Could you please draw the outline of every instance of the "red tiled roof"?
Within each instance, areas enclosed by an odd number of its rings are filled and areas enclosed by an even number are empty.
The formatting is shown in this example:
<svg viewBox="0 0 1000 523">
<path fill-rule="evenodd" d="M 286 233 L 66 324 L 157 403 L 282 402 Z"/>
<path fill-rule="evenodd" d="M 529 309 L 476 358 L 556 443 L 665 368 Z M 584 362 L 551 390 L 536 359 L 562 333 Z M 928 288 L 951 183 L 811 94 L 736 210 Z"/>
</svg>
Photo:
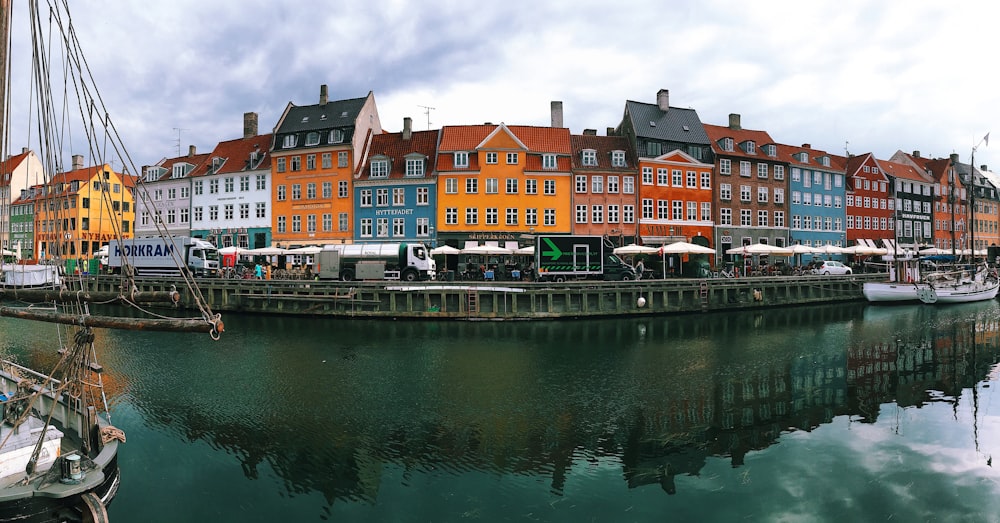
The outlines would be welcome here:
<svg viewBox="0 0 1000 523">
<path fill-rule="evenodd" d="M 778 156 L 781 160 L 789 162 L 790 165 L 811 168 L 827 169 L 837 171 L 845 171 L 847 161 L 846 157 L 832 154 L 822 150 L 818 150 L 810 147 L 786 145 L 787 144 L 777 144 Z M 799 161 L 796 155 L 802 152 L 807 153 L 808 159 L 805 163 Z M 829 157 L 830 161 L 830 166 L 823 166 L 818 159 L 824 156 Z"/>
<path fill-rule="evenodd" d="M 704 129 L 710 140 L 713 151 L 719 155 L 778 160 L 778 157 L 769 157 L 761 151 L 761 146 L 775 143 L 767 132 L 747 129 L 733 129 L 727 126 L 704 124 Z M 734 144 L 733 151 L 724 151 L 718 142 L 727 137 L 733 139 Z M 738 145 L 748 141 L 754 141 L 756 154 L 748 154 Z"/>
<path fill-rule="evenodd" d="M 630 153 L 629 141 L 626 137 L 612 136 L 582 135 L 573 135 L 570 137 L 572 146 L 572 168 L 590 170 L 619 170 L 624 171 L 636 169 L 636 164 Z M 597 166 L 582 166 L 582 151 L 586 149 L 596 150 Z M 626 167 L 612 167 L 611 162 L 611 151 L 624 151 L 626 156 Z"/>
<path fill-rule="evenodd" d="M 30 151 L 11 156 L 11 157 L 0 162 L 0 173 L 5 173 L 3 174 L 11 173 L 19 167 L 21 163 L 30 153 Z M 0 176 L 0 187 L 9 185 L 10 181 L 6 176 Z"/>
<path fill-rule="evenodd" d="M 403 140 L 402 133 L 385 133 L 373 135 L 368 159 L 378 156 L 384 156 L 390 158 L 390 167 L 389 178 L 396 179 L 405 179 L 406 161 L 406 156 L 413 153 L 417 153 L 427 158 L 425 177 L 429 177 L 436 171 L 435 162 L 439 131 L 435 130 L 412 132 L 410 140 Z M 369 178 L 371 169 L 371 161 L 360 167 L 359 179 L 365 180 Z"/>
<path fill-rule="evenodd" d="M 887 174 L 896 178 L 928 183 L 932 181 L 927 175 L 910 165 L 886 160 L 878 160 L 879 165 Z"/>
<path fill-rule="evenodd" d="M 174 165 L 181 163 L 186 163 L 192 165 L 195 169 L 199 166 L 208 158 L 209 154 L 207 153 L 199 153 L 201 154 L 190 155 L 167 159 L 161 162 L 157 167 L 161 167 L 165 169 L 164 173 L 157 181 L 169 179 L 171 177 Z"/>
<path fill-rule="evenodd" d="M 570 155 L 572 151 L 569 129 L 565 128 L 511 125 L 505 127 L 532 152 L 541 153 L 552 153 Z M 485 124 L 478 125 L 446 126 L 442 128 L 441 143 L 439 147 L 439 153 L 449 153 L 457 151 L 473 151 L 494 131 L 502 125 Z"/>
</svg>

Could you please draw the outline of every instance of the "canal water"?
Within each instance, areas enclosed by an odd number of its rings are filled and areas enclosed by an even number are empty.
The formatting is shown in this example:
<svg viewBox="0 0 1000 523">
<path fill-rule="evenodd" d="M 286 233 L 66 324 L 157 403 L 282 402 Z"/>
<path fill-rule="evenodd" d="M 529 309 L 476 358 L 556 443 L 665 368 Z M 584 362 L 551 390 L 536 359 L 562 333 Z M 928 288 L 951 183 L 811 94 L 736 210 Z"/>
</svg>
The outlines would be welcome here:
<svg viewBox="0 0 1000 523">
<path fill-rule="evenodd" d="M 1000 366 L 1000 308 L 992 302 L 942 307 L 841 305 L 648 318 L 575 321 L 446 323 L 226 316 L 227 332 L 217 343 L 203 335 L 105 331 L 97 337 L 115 424 L 128 434 L 120 459 L 123 483 L 109 513 L 114 522 L 359 521 L 363 522 L 512 521 L 997 521 L 1000 516 Z M 0 350 L 30 365 L 48 364 L 47 326 L 0 320 Z"/>
</svg>

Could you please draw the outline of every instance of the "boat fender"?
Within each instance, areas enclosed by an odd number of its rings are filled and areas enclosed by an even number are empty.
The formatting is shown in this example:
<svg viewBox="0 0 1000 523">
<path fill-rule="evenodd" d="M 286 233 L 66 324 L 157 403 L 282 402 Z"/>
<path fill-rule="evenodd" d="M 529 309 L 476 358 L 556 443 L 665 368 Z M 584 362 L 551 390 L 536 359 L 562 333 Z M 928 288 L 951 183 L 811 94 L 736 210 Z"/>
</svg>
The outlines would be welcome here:
<svg viewBox="0 0 1000 523">
<path fill-rule="evenodd" d="M 646 300 L 644 297 L 640 296 L 637 300 L 637 307 L 639 308 L 643 308 L 646 304 Z"/>
<path fill-rule="evenodd" d="M 762 290 L 760 289 L 754 289 L 753 292 L 753 297 L 754 301 L 762 301 Z"/>
<path fill-rule="evenodd" d="M 88 492 L 80 497 L 79 509 L 83 517 L 83 521 L 98 523 L 108 523 L 109 519 L 106 508 L 97 494 L 93 492 Z"/>
</svg>

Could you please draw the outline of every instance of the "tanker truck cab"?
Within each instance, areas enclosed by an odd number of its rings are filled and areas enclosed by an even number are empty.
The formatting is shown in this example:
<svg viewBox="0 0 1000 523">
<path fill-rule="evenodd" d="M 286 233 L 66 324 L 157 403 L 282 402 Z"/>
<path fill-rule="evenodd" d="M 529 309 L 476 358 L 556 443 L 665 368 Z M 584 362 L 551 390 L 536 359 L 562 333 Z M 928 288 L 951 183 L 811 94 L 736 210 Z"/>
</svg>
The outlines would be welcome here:
<svg viewBox="0 0 1000 523">
<path fill-rule="evenodd" d="M 339 279 L 343 281 L 366 280 L 394 280 L 413 281 L 434 279 L 436 272 L 436 264 L 425 245 L 421 243 L 380 243 L 337 245 L 326 245 L 317 256 L 316 273 L 320 279 Z"/>
</svg>

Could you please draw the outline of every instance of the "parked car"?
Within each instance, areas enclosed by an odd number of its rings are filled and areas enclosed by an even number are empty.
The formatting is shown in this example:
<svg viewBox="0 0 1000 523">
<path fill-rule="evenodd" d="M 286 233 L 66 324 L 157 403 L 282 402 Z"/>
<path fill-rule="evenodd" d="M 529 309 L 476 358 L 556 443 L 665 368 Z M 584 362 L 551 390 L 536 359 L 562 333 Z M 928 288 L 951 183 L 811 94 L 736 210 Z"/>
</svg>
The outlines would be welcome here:
<svg viewBox="0 0 1000 523">
<path fill-rule="evenodd" d="M 812 271 L 814 274 L 827 275 L 848 275 L 852 274 L 852 269 L 849 267 L 838 261 L 828 260 L 823 260 L 816 263 Z"/>
</svg>

